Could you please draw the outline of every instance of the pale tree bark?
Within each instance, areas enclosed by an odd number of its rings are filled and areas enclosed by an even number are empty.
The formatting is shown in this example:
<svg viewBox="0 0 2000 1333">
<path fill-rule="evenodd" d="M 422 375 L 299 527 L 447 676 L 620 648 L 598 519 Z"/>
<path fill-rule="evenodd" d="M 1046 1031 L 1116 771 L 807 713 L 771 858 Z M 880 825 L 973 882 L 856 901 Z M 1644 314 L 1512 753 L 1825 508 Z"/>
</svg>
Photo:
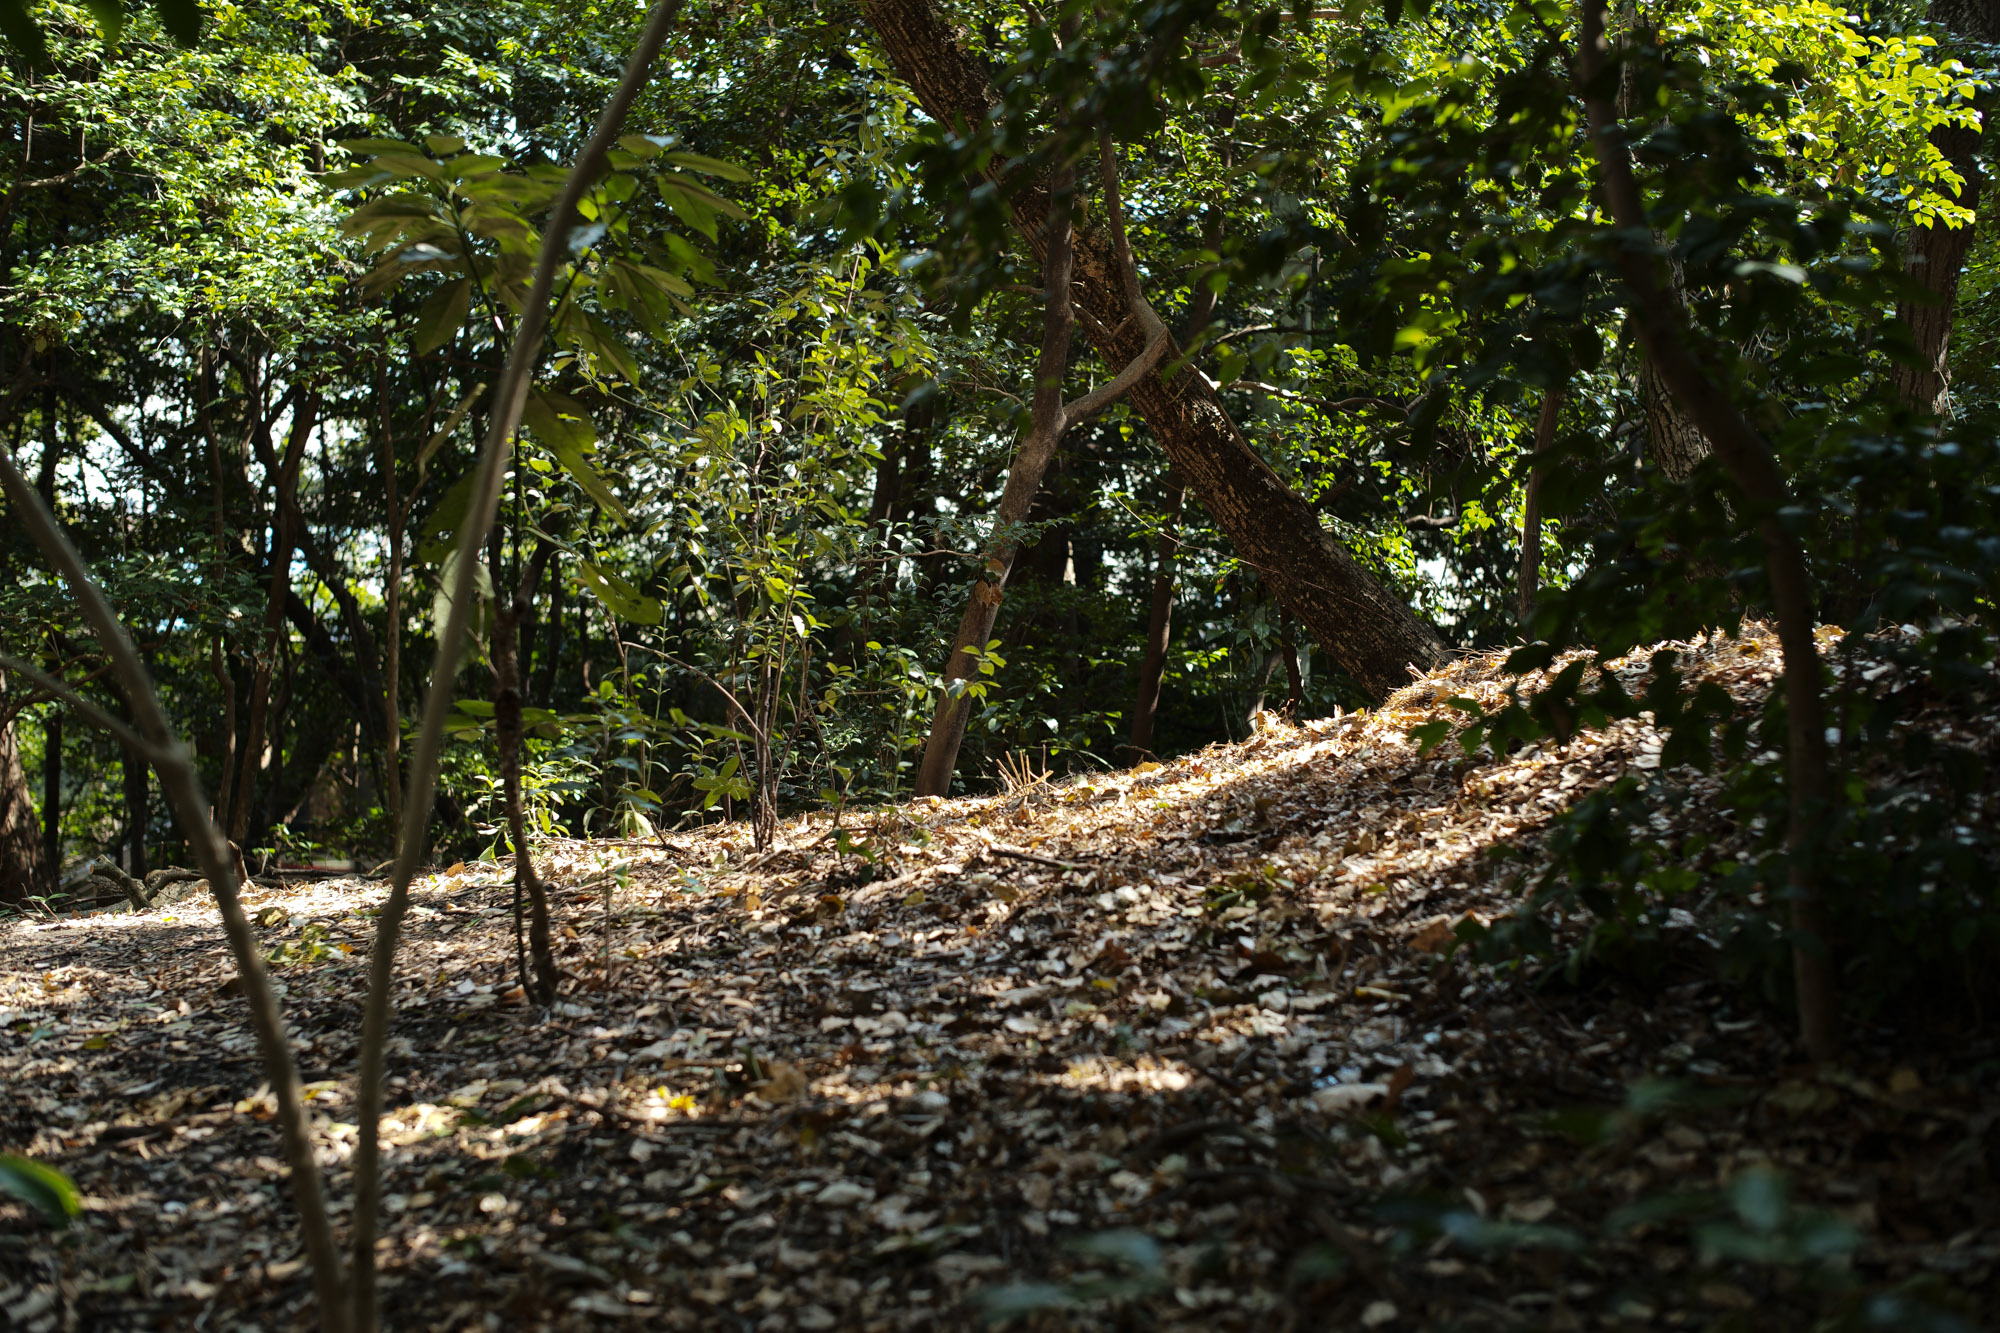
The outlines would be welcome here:
<svg viewBox="0 0 2000 1333">
<path fill-rule="evenodd" d="M 1789 485 L 1769 445 L 1737 408 L 1715 374 L 1697 358 L 1680 308 L 1657 280 L 1651 253 L 1628 244 L 1620 251 L 1619 266 L 1637 336 L 1671 392 L 1693 418 L 1732 480 L 1756 512 L 1780 639 L 1787 718 L 1787 844 L 1795 990 L 1803 1041 L 1813 1060 L 1827 1061 L 1837 1053 L 1837 1000 L 1825 913 L 1813 860 L 1816 850 L 1815 824 L 1823 817 L 1830 789 L 1820 663 L 1815 642 L 1813 598 L 1803 548 L 1778 516 L 1791 500 Z M 1600 85 L 1607 52 L 1604 0 L 1584 0 L 1577 72 L 1597 156 L 1601 188 L 1616 226 L 1633 235 L 1646 235 L 1643 203 L 1612 103 Z"/>
<path fill-rule="evenodd" d="M 1913 229 L 1907 241 L 1905 275 L 1923 290 L 1920 295 L 1897 302 L 1896 316 L 1908 329 L 1916 345 L 1917 364 L 1894 366 L 1890 375 L 1900 397 L 1912 407 L 1941 417 L 1948 411 L 1950 379 L 1949 355 L 1952 324 L 1965 260 L 1973 242 L 1983 185 L 1977 157 L 1983 134 L 1977 129 L 1951 124 L 1932 131 L 1931 143 L 1945 156 L 1964 183 L 1955 194 L 1955 202 L 1973 212 L 1975 220 L 1955 227 L 1940 221 Z M 2000 4 L 1992 0 L 1933 0 L 1928 15 L 1961 40 L 1979 43 L 2000 43 Z"/>
<path fill-rule="evenodd" d="M 1170 377 L 1149 370 L 1132 386 L 1131 401 L 1174 466 L 1244 559 L 1267 581 L 1285 606 L 1365 692 L 1378 699 L 1409 683 L 1412 666 L 1425 670 L 1442 660 L 1447 649 L 1438 635 L 1358 562 L 1339 540 L 1321 529 L 1317 515 L 1256 452 L 1222 406 L 1215 388 L 1191 367 Z M 984 65 L 962 50 L 933 0 L 865 0 L 865 12 L 894 68 L 933 119 L 944 125 L 981 126 L 996 103 Z M 1107 365 L 1128 366 L 1145 352 L 1149 338 L 1115 257 L 1099 237 L 1084 235 L 1074 239 L 1073 277 L 1087 335 Z M 1015 226 L 1040 257 L 1046 248 L 1047 190 L 1032 185 L 1009 195 Z M 1160 364 L 1176 363 L 1181 351 L 1170 339 Z M 1009 164 L 996 161 L 987 177 L 997 182 Z"/>
<path fill-rule="evenodd" d="M 1708 441 L 1688 411 L 1672 391 L 1655 360 L 1649 355 L 1642 355 L 1639 371 L 1641 406 L 1644 418 L 1648 450 L 1655 464 L 1670 481 L 1685 482 L 1711 451 Z M 1670 279 L 1663 297 L 1684 312 L 1685 304 L 1683 289 Z"/>
<path fill-rule="evenodd" d="M 945 664 L 943 690 L 917 776 L 915 795 L 947 796 L 973 699 L 964 686 L 978 674 L 978 655 L 985 651 L 1020 544 L 1019 536 L 1049 463 L 1068 428 L 1114 402 L 1157 362 L 1172 338 L 1137 291 L 1137 281 L 1124 240 L 1115 155 L 1107 138 L 1102 144 L 1103 190 L 1133 299 L 1132 307 L 1149 336 L 1144 348 L 1113 380 L 1077 401 L 1064 405 L 1061 394 L 1075 317 L 1071 296 L 1073 235 L 1070 218 L 1074 171 L 1064 166 L 1052 179 L 1044 239 L 1044 327 L 1034 386 L 1029 431 L 1018 448 L 995 514 L 994 534 L 984 553 L 982 573 L 973 588 Z"/>
</svg>

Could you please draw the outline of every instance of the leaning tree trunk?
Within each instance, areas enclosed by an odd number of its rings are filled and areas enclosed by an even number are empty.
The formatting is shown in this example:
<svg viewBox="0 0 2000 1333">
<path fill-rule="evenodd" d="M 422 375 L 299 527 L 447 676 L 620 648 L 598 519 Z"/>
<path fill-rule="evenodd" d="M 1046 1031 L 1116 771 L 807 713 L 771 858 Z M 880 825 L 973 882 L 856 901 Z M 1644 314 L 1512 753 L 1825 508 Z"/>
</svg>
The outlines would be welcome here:
<svg viewBox="0 0 2000 1333">
<path fill-rule="evenodd" d="M 9 717 L 0 729 L 0 902 L 18 902 L 29 896 L 46 895 L 54 888 L 54 873 L 28 790 L 17 741 L 15 718 Z"/>
<path fill-rule="evenodd" d="M 1363 690 L 1379 700 L 1409 682 L 1412 666 L 1426 670 L 1442 659 L 1447 649 L 1439 636 L 1356 560 L 1340 541 L 1322 530 L 1316 513 L 1259 455 L 1221 405 L 1216 388 L 1190 367 L 1170 378 L 1150 370 L 1131 388 L 1131 399 L 1172 463 L 1243 557 L 1266 580 L 1286 607 Z M 982 126 L 996 101 L 984 65 L 962 50 L 933 0 L 865 0 L 865 11 L 895 69 L 933 119 L 944 125 Z M 1074 261 L 1075 289 L 1090 340 L 1108 366 L 1128 366 L 1145 351 L 1149 340 L 1109 248 L 1100 236 L 1078 236 Z M 1015 226 L 1040 258 L 1048 244 L 1040 226 L 1048 210 L 1047 189 L 1032 185 L 1010 196 Z M 1159 364 L 1177 362 L 1181 349 L 1170 341 Z M 1008 164 L 996 161 L 987 174 L 996 181 Z"/>
</svg>

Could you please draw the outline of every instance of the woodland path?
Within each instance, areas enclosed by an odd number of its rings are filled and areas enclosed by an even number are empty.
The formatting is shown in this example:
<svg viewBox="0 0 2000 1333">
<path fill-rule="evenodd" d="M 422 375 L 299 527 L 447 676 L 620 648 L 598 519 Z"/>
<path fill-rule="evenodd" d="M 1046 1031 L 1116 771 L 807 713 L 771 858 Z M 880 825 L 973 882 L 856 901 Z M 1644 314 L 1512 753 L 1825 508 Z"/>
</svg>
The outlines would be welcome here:
<svg viewBox="0 0 2000 1333">
<path fill-rule="evenodd" d="M 393 1043 L 385 1304 L 393 1329 L 966 1329 L 1008 1283 L 1056 1284 L 1036 1298 L 1099 1299 L 1031 1317 L 1029 1326 L 1217 1329 L 1807 1327 L 1838 1287 L 1918 1281 L 1969 1312 L 2000 1310 L 2000 1063 L 1994 1050 L 1857 1049 L 1844 1073 L 1801 1068 L 1785 1020 L 1693 973 L 1641 989 L 1528 987 L 1448 949 L 1456 922 L 1505 911 L 1512 865 L 1489 849 L 1531 844 L 1549 815 L 1631 767 L 1658 765 L 1659 738 L 1637 721 L 1474 767 L 1447 746 L 1424 760 L 1403 734 L 1453 695 L 1498 691 L 1495 663 L 1480 659 L 1417 683 L 1378 712 L 1261 733 L 1169 764 L 847 821 L 875 857 L 838 853 L 826 815 L 783 825 L 778 851 L 757 859 L 734 826 L 654 843 L 550 846 L 567 991 L 549 1016 L 520 1002 L 504 866 L 456 865 L 419 883 Z M 59 1240 L 19 1208 L 0 1204 L 0 1328 L 267 1330 L 307 1327 L 309 1299 L 245 1014 L 213 911 L 193 896 L 148 913 L 0 923 L 0 1146 L 59 1164 L 87 1195 L 84 1217 Z M 265 887 L 250 898 L 282 978 L 337 1203 L 345 1204 L 351 1077 L 369 917 L 385 886 L 355 878 Z M 1775 640 L 1690 645 L 1690 668 L 1754 699 L 1776 674 Z M 1691 773 L 1686 818 L 1712 820 Z M 1845 1256 L 1831 1277 L 1811 1260 L 1821 1249 Z"/>
</svg>

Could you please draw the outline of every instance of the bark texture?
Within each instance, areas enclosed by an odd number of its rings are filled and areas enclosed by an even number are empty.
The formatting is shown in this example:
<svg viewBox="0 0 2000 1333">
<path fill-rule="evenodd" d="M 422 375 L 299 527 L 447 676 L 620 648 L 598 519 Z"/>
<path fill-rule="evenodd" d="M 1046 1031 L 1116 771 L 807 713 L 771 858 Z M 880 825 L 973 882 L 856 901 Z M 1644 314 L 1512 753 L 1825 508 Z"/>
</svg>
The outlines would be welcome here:
<svg viewBox="0 0 2000 1333">
<path fill-rule="evenodd" d="M 1908 328 L 1916 344 L 1919 361 L 1914 365 L 1898 365 L 1892 371 L 1892 380 L 1901 398 L 1912 407 L 1941 416 L 1949 409 L 1949 358 L 1951 330 L 1963 267 L 1977 228 L 1972 223 L 1955 227 L 1937 223 L 1912 230 L 1905 258 L 1905 274 L 1923 289 L 1923 295 L 1897 303 L 1897 318 Z M 1945 125 L 1932 132 L 1931 140 L 1964 181 L 1955 201 L 1977 214 L 1983 187 L 1977 157 L 1982 135 L 1977 129 Z M 1933 0 L 1928 15 L 1961 40 L 1980 43 L 2000 42 L 2000 4 L 1990 0 Z"/>
<path fill-rule="evenodd" d="M 1709 442 L 1693 418 L 1672 391 L 1653 357 L 1645 354 L 1640 363 L 1640 400 L 1645 419 L 1647 446 L 1654 462 L 1669 479 L 1677 483 L 1687 481 L 1697 466 L 1711 453 Z M 1678 288 L 1669 287 L 1667 297 L 1678 308 L 1685 308 Z"/>
<path fill-rule="evenodd" d="M 1206 380 L 1189 367 L 1168 378 L 1154 370 L 1139 378 L 1130 397 L 1171 462 L 1249 564 L 1256 568 L 1286 607 L 1360 687 L 1378 700 L 1409 682 L 1411 665 L 1427 670 L 1446 654 L 1444 641 L 1321 527 L 1310 505 L 1289 488 L 1251 446 Z M 966 54 L 932 0 L 865 0 L 866 14 L 891 62 L 930 116 L 942 124 L 980 125 L 995 102 L 984 67 Z M 1075 241 L 1074 289 L 1090 341 L 1108 366 L 1126 366 L 1142 354 L 1149 340 L 1127 294 L 1111 247 L 1096 235 L 1084 234 Z M 1047 213 L 1047 190 L 1030 186 L 1011 197 L 1014 222 L 1039 259 L 1046 253 L 1040 223 Z M 1170 341 L 1160 364 L 1176 362 L 1181 349 Z"/>
<path fill-rule="evenodd" d="M 18 902 L 28 896 L 48 894 L 54 886 L 54 875 L 34 806 L 29 796 L 25 772 L 20 759 L 14 718 L 9 717 L 0 729 L 0 902 Z M 4 677 L 0 677 L 0 687 L 4 687 Z"/>
</svg>

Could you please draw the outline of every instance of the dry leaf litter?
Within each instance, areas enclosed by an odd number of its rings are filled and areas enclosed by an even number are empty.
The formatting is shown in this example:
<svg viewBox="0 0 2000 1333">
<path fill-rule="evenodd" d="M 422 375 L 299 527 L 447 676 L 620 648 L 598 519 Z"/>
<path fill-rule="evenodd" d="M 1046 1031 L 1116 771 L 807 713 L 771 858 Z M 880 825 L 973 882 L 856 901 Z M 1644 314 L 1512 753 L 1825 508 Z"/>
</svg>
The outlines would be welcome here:
<svg viewBox="0 0 2000 1333">
<path fill-rule="evenodd" d="M 1448 746 L 1423 759 L 1404 733 L 1458 694 L 1495 702 L 1508 679 L 1485 657 L 1418 681 L 1381 711 L 1293 725 L 1266 718 L 1254 739 L 1155 765 L 846 821 L 875 858 L 839 854 L 827 814 L 785 823 L 776 851 L 756 857 L 741 826 L 714 826 L 658 844 L 554 843 L 544 855 L 557 898 L 565 992 L 550 1014 L 521 1000 L 505 866 L 463 863 L 419 882 L 399 970 L 381 1251 L 388 1325 L 398 1330 L 662 1328 L 899 1330 L 977 1327 L 980 1295 L 1011 1283 L 1133 1278 L 1132 1267 L 1064 1242 L 1142 1232 L 1157 1250 L 1125 1294 L 1030 1317 L 1048 1328 L 1701 1328 L 1811 1308 L 1800 1270 L 1705 1258 L 1683 1225 L 1601 1229 L 1620 1206 L 1780 1166 L 1799 1200 L 1853 1229 L 1856 1280 L 1930 1280 L 1975 1309 L 1999 1309 L 2000 1193 L 1991 1170 L 2000 1082 L 1991 1046 L 1946 1059 L 1866 1046 L 1838 1073 L 1804 1069 L 1783 1020 L 1697 979 L 1649 996 L 1531 990 L 1449 949 L 1455 923 L 1508 910 L 1507 868 L 1481 852 L 1532 843 L 1553 815 L 1632 767 L 1657 766 L 1660 738 L 1638 720 L 1474 764 Z M 312 1305 L 251 1033 L 213 907 L 187 894 L 152 910 L 0 924 L 0 1144 L 67 1170 L 87 1197 L 79 1225 L 59 1238 L 18 1207 L 0 1204 L 0 1326 L 23 1330 L 308 1328 Z M 362 971 L 383 882 L 348 878 L 254 887 L 247 902 L 274 957 L 336 1205 L 345 1207 Z M 1724 1095 L 1702 1112 L 1643 1118 L 1591 1147 L 1562 1136 L 1550 1117 L 1575 1106 L 1616 1107 L 1653 1075 Z M 1755 632 L 1680 645 L 1689 670 L 1756 702 L 1779 672 L 1775 639 Z M 1402 1198 L 1456 1211 L 1457 1231 L 1414 1233 L 1381 1205 Z M 1520 1236 L 1563 1226 L 1587 1246 L 1481 1246 L 1465 1218 Z M 1683 819 L 1703 819 L 1713 780 L 1688 771 Z"/>
</svg>

